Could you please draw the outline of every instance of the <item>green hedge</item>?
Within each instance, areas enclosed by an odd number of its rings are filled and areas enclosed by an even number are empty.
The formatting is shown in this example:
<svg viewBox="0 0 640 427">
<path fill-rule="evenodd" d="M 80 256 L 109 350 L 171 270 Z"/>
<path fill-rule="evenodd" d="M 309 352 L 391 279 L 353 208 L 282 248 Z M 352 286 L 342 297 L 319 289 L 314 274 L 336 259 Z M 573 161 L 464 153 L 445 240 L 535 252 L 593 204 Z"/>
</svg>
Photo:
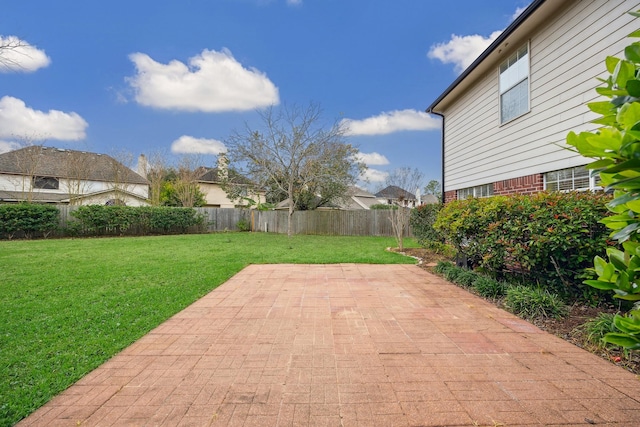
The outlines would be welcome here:
<svg viewBox="0 0 640 427">
<path fill-rule="evenodd" d="M 586 269 L 593 266 L 592 261 L 595 255 L 604 254 L 609 243 L 605 226 L 598 221 L 608 213 L 605 204 L 611 199 L 607 194 L 586 192 L 551 193 L 544 192 L 533 195 L 496 196 L 489 198 L 473 198 L 447 203 L 439 213 L 433 227 L 438 232 L 461 253 L 465 255 L 472 265 L 485 271 L 495 277 L 515 281 L 522 281 L 548 287 L 566 297 L 596 298 L 596 292 L 582 284 L 582 279 L 588 276 Z"/>
<path fill-rule="evenodd" d="M 137 207 L 90 205 L 80 207 L 70 214 L 75 218 L 69 225 L 68 230 L 71 234 L 86 235 L 135 235 L 158 234 L 185 233 L 194 228 L 198 231 L 203 231 L 204 217 L 191 208 L 161 207 Z"/>
<path fill-rule="evenodd" d="M 47 237 L 58 229 L 59 223 L 59 210 L 54 206 L 38 204 L 21 203 L 19 204 L 0 204 L 0 237 L 5 239 L 20 238 Z"/>
</svg>

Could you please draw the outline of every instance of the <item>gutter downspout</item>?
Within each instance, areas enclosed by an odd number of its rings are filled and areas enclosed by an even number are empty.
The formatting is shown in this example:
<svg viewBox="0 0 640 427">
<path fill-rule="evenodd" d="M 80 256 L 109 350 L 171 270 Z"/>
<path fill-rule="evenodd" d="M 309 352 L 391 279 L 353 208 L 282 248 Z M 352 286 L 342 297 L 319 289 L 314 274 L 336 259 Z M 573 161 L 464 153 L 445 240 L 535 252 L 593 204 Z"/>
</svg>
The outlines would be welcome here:
<svg viewBox="0 0 640 427">
<path fill-rule="evenodd" d="M 431 109 L 429 109 L 425 112 L 439 116 L 442 120 L 441 131 L 441 164 L 442 169 L 441 184 L 442 192 L 441 196 L 443 205 L 445 202 L 445 152 L 444 154 L 445 146 L 445 117 L 443 114 L 436 112 Z"/>
</svg>

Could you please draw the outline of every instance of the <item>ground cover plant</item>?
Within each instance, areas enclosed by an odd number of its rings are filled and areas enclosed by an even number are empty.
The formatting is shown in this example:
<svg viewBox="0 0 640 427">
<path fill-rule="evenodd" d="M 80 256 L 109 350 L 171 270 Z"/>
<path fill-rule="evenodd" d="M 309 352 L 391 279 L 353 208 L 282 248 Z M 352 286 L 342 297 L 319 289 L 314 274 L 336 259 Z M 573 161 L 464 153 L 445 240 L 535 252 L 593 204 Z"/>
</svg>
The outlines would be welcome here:
<svg viewBox="0 0 640 427">
<path fill-rule="evenodd" d="M 3 276 L 0 291 L 0 426 L 12 425 L 162 322 L 216 287 L 251 263 L 415 263 L 414 259 L 384 250 L 393 245 L 394 239 L 379 237 L 292 236 L 256 233 L 209 234 L 122 238 L 75 239 L 0 242 L 0 270 Z"/>
</svg>

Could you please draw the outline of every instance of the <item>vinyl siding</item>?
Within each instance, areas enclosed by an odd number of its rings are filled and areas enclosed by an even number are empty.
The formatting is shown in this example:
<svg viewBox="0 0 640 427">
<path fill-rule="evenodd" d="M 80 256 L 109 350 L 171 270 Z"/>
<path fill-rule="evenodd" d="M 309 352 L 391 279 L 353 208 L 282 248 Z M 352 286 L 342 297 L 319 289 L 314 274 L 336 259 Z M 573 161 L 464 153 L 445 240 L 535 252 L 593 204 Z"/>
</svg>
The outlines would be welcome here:
<svg viewBox="0 0 640 427">
<path fill-rule="evenodd" d="M 471 88 L 444 111 L 445 120 L 445 190 L 448 191 L 585 164 L 587 160 L 564 148 L 567 133 L 572 130 L 578 132 L 596 129 L 590 121 L 596 117 L 584 104 L 598 99 L 594 89 L 600 84 L 595 77 L 606 75 L 604 60 L 607 55 L 620 56 L 624 47 L 631 41 L 626 36 L 640 25 L 626 12 L 640 8 L 640 2 L 619 0 L 577 0 L 558 12 L 552 20 L 529 36 L 530 50 L 530 112 L 501 126 L 499 116 L 498 71 L 499 63 L 475 82 Z M 522 42 L 513 44 L 501 57 L 500 62 L 522 46 Z"/>
</svg>

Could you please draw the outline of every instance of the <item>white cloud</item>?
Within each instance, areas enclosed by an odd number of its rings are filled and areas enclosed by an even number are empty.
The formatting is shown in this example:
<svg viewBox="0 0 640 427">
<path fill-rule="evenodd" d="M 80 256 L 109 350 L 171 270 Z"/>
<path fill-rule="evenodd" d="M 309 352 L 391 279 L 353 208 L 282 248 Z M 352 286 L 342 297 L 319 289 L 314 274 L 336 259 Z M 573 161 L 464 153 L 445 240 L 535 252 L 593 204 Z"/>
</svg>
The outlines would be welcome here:
<svg viewBox="0 0 640 427">
<path fill-rule="evenodd" d="M 176 60 L 163 64 L 157 62 L 144 53 L 133 53 L 129 57 L 136 67 L 136 75 L 126 79 L 135 92 L 135 100 L 142 105 L 164 109 L 211 112 L 236 111 L 245 111 L 272 105 L 279 103 L 279 95 L 277 87 L 270 81 L 264 73 L 254 68 L 246 68 L 235 59 L 230 51 L 225 49 L 219 52 L 205 49 L 202 53 L 189 59 L 188 65 Z"/>
<path fill-rule="evenodd" d="M 67 113 L 56 110 L 45 112 L 28 108 L 22 100 L 9 96 L 5 96 L 0 99 L 0 138 L 27 138 L 35 140 L 55 139 L 68 141 L 84 139 L 86 135 L 85 131 L 88 125 L 86 121 L 75 112 Z"/>
<path fill-rule="evenodd" d="M 220 141 L 213 139 L 196 138 L 191 136 L 183 135 L 172 143 L 171 150 L 174 153 L 197 154 L 210 154 L 217 155 L 226 152 L 227 150 L 226 146 Z"/>
<path fill-rule="evenodd" d="M 389 175 L 389 173 L 375 169 L 368 168 L 360 177 L 361 180 L 371 183 L 380 182 L 385 182 Z"/>
<path fill-rule="evenodd" d="M 20 148 L 21 146 L 20 144 L 14 141 L 6 141 L 0 140 L 0 154 L 3 153 L 15 150 Z"/>
<path fill-rule="evenodd" d="M 457 73 L 461 73 L 503 32 L 500 30 L 492 33 L 488 38 L 480 35 L 471 35 L 461 36 L 453 34 L 448 42 L 432 45 L 428 53 L 429 58 L 437 59 L 446 64 L 450 63 L 454 64 L 454 68 Z"/>
<path fill-rule="evenodd" d="M 14 36 L 0 37 L 0 72 L 4 73 L 15 72 L 31 72 L 49 65 L 51 61 L 44 51 L 39 49 L 25 41 Z"/>
<path fill-rule="evenodd" d="M 528 6 L 524 6 L 522 7 L 518 7 L 511 17 L 511 21 L 514 21 L 527 7 Z"/>
<path fill-rule="evenodd" d="M 298 6 L 302 5 L 302 0 L 286 0 L 287 4 L 290 5 L 294 6 Z"/>
<path fill-rule="evenodd" d="M 369 166 L 370 165 L 385 165 L 389 164 L 389 160 L 383 155 L 376 152 L 368 153 L 363 153 L 361 152 L 356 155 L 357 160 L 364 163 Z"/>
<path fill-rule="evenodd" d="M 400 131 L 417 130 L 427 130 L 440 129 L 440 121 L 432 117 L 427 113 L 409 109 L 389 112 L 385 112 L 375 116 L 360 120 L 344 119 L 340 123 L 347 129 L 345 134 L 351 136 L 362 135 L 379 135 L 388 134 Z"/>
</svg>

